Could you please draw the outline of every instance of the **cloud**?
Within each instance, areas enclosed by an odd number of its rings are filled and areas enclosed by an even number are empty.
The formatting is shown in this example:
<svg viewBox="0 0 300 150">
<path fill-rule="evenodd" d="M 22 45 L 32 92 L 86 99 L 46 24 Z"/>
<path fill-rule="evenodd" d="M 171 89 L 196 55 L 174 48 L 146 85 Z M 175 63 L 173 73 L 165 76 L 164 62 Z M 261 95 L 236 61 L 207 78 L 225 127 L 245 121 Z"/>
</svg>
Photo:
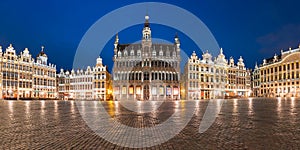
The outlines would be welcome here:
<svg viewBox="0 0 300 150">
<path fill-rule="evenodd" d="M 299 46 L 300 40 L 300 24 L 287 24 L 278 30 L 274 32 L 257 38 L 257 42 L 261 47 L 262 48 L 258 51 L 262 54 L 266 54 L 270 56 L 274 55 L 274 53 L 279 53 L 281 49 L 286 50 L 290 47 L 294 48 Z"/>
</svg>

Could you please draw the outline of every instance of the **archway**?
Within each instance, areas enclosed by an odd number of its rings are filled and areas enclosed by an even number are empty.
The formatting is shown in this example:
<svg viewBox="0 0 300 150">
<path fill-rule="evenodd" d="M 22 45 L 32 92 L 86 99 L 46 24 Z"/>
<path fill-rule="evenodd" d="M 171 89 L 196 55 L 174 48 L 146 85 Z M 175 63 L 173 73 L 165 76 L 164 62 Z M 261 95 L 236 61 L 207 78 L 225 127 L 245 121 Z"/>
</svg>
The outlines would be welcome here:
<svg viewBox="0 0 300 150">
<path fill-rule="evenodd" d="M 149 100 L 150 97 L 148 96 L 150 96 L 149 85 L 145 85 L 143 91 L 143 99 L 145 100 Z"/>
</svg>

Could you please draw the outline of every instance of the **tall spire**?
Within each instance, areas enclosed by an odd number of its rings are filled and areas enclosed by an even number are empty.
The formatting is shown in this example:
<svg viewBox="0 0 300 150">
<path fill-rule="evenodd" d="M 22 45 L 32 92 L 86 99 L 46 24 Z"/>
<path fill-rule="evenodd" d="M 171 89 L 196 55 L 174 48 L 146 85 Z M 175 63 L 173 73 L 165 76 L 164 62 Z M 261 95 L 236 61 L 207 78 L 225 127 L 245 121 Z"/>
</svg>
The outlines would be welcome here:
<svg viewBox="0 0 300 150">
<path fill-rule="evenodd" d="M 151 43 L 151 30 L 149 24 L 149 16 L 147 15 L 145 16 L 145 20 L 144 27 L 142 33 L 143 34 L 143 38 L 142 38 L 144 42 L 146 41 L 150 41 Z"/>
<path fill-rule="evenodd" d="M 145 19 L 144 27 L 149 27 L 149 18 L 148 14 L 146 14 Z"/>
<path fill-rule="evenodd" d="M 175 42 L 175 44 L 179 44 L 180 43 L 177 31 L 174 38 Z"/>
<path fill-rule="evenodd" d="M 117 32 L 115 39 L 115 43 L 118 43 L 119 41 L 118 33 Z"/>
<path fill-rule="evenodd" d="M 118 45 L 119 41 L 118 33 L 117 33 L 115 38 L 114 47 L 116 49 Z"/>
</svg>

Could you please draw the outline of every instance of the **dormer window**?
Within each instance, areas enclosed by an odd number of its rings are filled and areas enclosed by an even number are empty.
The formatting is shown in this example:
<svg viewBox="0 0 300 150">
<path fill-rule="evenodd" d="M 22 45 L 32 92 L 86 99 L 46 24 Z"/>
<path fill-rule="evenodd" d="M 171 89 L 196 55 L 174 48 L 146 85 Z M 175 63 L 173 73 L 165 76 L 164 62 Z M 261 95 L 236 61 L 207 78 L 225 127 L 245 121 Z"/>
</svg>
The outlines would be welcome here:
<svg viewBox="0 0 300 150">
<path fill-rule="evenodd" d="M 173 57 L 176 57 L 176 52 L 173 52 Z"/>
<path fill-rule="evenodd" d="M 130 55 L 133 56 L 134 56 L 134 50 L 131 50 Z"/>
<path fill-rule="evenodd" d="M 137 56 L 140 57 L 141 55 L 141 51 L 139 49 L 137 52 Z"/>
<path fill-rule="evenodd" d="M 163 52 L 162 49 L 159 53 L 160 56 L 163 56 Z"/>
</svg>

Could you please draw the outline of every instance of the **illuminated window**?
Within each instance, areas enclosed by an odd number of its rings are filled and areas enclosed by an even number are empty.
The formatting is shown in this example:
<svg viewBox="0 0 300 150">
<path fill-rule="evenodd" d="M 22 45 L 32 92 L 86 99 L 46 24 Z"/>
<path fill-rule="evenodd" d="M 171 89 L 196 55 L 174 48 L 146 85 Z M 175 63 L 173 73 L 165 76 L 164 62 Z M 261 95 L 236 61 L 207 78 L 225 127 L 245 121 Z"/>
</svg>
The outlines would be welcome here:
<svg viewBox="0 0 300 150">
<path fill-rule="evenodd" d="M 178 95 L 179 94 L 179 90 L 177 86 L 174 86 L 174 95 Z"/>
<path fill-rule="evenodd" d="M 132 84 L 129 88 L 129 93 L 130 95 L 134 94 L 134 88 Z"/>
<path fill-rule="evenodd" d="M 157 87 L 155 86 L 153 86 L 151 91 L 152 95 L 157 95 Z"/>
<path fill-rule="evenodd" d="M 114 87 L 114 92 L 115 94 L 119 94 L 120 92 L 119 91 L 119 87 Z"/>
<path fill-rule="evenodd" d="M 161 86 L 159 88 L 159 95 L 163 96 L 164 94 L 164 88 L 165 87 Z"/>
<path fill-rule="evenodd" d="M 123 86 L 122 89 L 122 94 L 126 94 L 126 86 Z"/>
<path fill-rule="evenodd" d="M 136 88 L 136 94 L 141 94 L 141 88 L 142 87 L 138 86 Z"/>
<path fill-rule="evenodd" d="M 172 95 L 172 90 L 170 86 L 167 86 L 166 89 L 166 95 L 168 96 Z"/>
</svg>

